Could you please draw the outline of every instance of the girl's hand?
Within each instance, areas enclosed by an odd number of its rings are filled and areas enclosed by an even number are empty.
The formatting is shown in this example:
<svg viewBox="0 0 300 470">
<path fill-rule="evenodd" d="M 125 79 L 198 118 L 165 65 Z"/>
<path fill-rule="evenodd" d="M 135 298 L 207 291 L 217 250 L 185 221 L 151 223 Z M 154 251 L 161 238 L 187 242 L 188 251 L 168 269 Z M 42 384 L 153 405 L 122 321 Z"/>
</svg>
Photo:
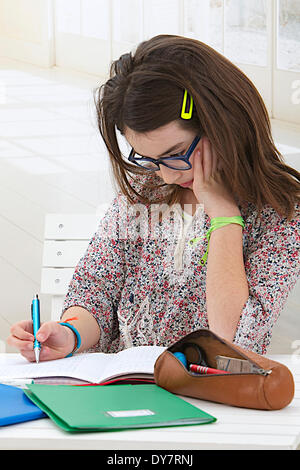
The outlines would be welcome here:
<svg viewBox="0 0 300 470">
<path fill-rule="evenodd" d="M 43 361 L 63 358 L 69 354 L 73 349 L 75 345 L 75 336 L 71 329 L 59 324 L 58 322 L 51 321 L 42 324 L 37 334 L 37 339 L 41 344 L 40 361 Z M 22 355 L 30 362 L 35 362 L 35 357 L 33 347 L 34 339 L 32 321 L 30 320 L 25 320 L 14 324 L 11 328 L 11 334 L 6 340 L 8 344 L 18 349 Z"/>
<path fill-rule="evenodd" d="M 194 172 L 193 191 L 198 201 L 204 204 L 204 210 L 210 218 L 217 217 L 221 217 L 240 216 L 241 214 L 233 195 L 228 192 L 223 184 L 216 181 L 217 172 L 220 170 L 220 163 L 218 162 L 216 153 L 209 140 L 206 136 L 201 139 L 202 143 L 202 150 L 197 150 L 195 154 L 193 162 Z"/>
</svg>

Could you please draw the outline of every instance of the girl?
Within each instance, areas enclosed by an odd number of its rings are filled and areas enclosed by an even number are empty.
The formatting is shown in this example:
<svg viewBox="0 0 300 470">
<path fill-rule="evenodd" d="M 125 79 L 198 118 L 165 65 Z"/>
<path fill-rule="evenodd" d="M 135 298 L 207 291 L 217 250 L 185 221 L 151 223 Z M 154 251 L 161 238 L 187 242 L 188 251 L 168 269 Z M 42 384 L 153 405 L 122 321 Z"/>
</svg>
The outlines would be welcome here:
<svg viewBox="0 0 300 470">
<path fill-rule="evenodd" d="M 140 44 L 134 53 L 125 54 L 111 64 L 109 80 L 94 91 L 99 130 L 107 148 L 119 190 L 82 258 L 76 268 L 65 299 L 61 322 L 45 322 L 36 335 L 42 346 L 40 360 L 62 358 L 76 351 L 101 351 L 111 353 L 133 346 L 144 345 L 168 346 L 193 330 L 206 327 L 228 340 L 264 355 L 270 342 L 273 327 L 299 277 L 300 216 L 299 193 L 299 172 L 285 164 L 272 139 L 269 117 L 262 99 L 251 81 L 231 62 L 207 45 L 199 41 L 174 35 L 160 35 Z M 17 348 L 30 361 L 34 361 L 32 324 L 29 320 L 13 324 L 8 343 Z M 120 151 L 120 133 L 129 145 L 128 153 Z"/>
</svg>

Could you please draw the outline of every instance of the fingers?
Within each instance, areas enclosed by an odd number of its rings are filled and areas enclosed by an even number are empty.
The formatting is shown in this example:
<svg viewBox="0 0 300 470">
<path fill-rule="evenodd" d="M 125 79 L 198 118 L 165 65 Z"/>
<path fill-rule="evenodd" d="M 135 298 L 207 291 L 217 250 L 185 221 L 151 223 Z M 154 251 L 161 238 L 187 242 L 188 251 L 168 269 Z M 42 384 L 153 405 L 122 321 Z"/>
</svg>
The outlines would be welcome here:
<svg viewBox="0 0 300 470">
<path fill-rule="evenodd" d="M 40 362 L 50 360 L 56 359 L 62 356 L 57 353 L 48 347 L 46 346 L 42 346 L 40 352 L 39 360 Z M 31 348 L 31 351 L 27 350 L 19 350 L 23 357 L 25 357 L 28 361 L 32 362 L 36 362 L 35 355 L 33 348 Z"/>
<path fill-rule="evenodd" d="M 202 187 L 203 183 L 203 177 L 202 158 L 202 151 L 201 154 L 199 148 L 196 152 L 193 164 L 194 168 L 194 181 L 198 186 Z"/>
<path fill-rule="evenodd" d="M 33 350 L 33 341 L 28 341 L 20 339 L 12 335 L 8 337 L 6 341 L 8 345 L 12 346 L 16 348 L 21 352 L 24 351 L 28 351 Z"/>
<path fill-rule="evenodd" d="M 20 354 L 30 361 L 34 360 L 33 344 L 34 338 L 32 334 L 33 339 L 27 340 L 22 338 L 27 337 L 28 337 L 28 333 L 26 334 L 22 328 L 18 325 L 13 325 L 12 329 L 11 327 L 11 332 L 16 334 L 20 336 L 21 338 L 19 338 L 13 334 L 12 334 L 6 339 L 7 344 L 19 350 Z"/>
<path fill-rule="evenodd" d="M 32 327 L 32 323 L 33 322 L 24 320 L 24 321 L 19 322 L 12 325 L 10 331 L 13 336 L 19 339 L 21 339 L 29 341 L 34 341 L 34 337 Z"/>
<path fill-rule="evenodd" d="M 64 328 L 57 323 L 53 321 L 42 324 L 36 335 L 37 340 L 39 341 L 41 346 L 40 357 L 40 361 L 43 361 L 57 359 L 65 356 L 64 349 L 67 335 Z M 11 335 L 7 338 L 6 343 L 19 350 L 21 355 L 31 362 L 35 362 L 35 356 L 33 348 L 35 336 L 32 333 L 32 321 L 22 321 L 11 326 Z"/>
<path fill-rule="evenodd" d="M 212 175 L 212 157 L 213 157 L 209 140 L 206 138 L 204 138 L 203 143 L 203 167 L 204 181 L 208 183 Z"/>
<path fill-rule="evenodd" d="M 208 182 L 210 178 L 212 178 L 216 177 L 216 174 L 219 170 L 221 166 L 216 152 L 214 148 L 211 144 L 208 138 L 204 138 L 204 144 L 205 148 L 204 155 L 204 179 Z"/>
<path fill-rule="evenodd" d="M 214 177 L 215 176 L 217 171 L 218 171 L 218 160 L 216 152 L 214 148 L 212 147 L 211 146 L 212 150 L 212 177 Z"/>
<path fill-rule="evenodd" d="M 38 331 L 36 336 L 38 341 L 42 343 L 46 341 L 53 332 L 54 334 L 56 330 L 57 332 L 57 322 L 51 321 L 53 322 L 47 322 L 41 325 L 40 329 Z"/>
<path fill-rule="evenodd" d="M 13 346 L 21 351 L 32 350 L 33 346 L 34 337 L 32 333 L 32 321 L 21 321 L 11 326 L 10 330 L 11 334 L 6 340 L 7 344 Z"/>
<path fill-rule="evenodd" d="M 10 331 L 11 335 L 6 340 L 7 344 L 19 350 L 21 354 L 25 356 L 29 360 L 34 359 L 33 345 L 35 340 L 34 336 L 32 332 L 32 321 L 25 320 L 20 322 L 19 322 L 12 325 Z M 53 328 L 51 324 L 57 322 L 51 322 L 42 324 L 37 334 L 37 339 L 41 342 L 46 341 L 50 334 Z"/>
</svg>

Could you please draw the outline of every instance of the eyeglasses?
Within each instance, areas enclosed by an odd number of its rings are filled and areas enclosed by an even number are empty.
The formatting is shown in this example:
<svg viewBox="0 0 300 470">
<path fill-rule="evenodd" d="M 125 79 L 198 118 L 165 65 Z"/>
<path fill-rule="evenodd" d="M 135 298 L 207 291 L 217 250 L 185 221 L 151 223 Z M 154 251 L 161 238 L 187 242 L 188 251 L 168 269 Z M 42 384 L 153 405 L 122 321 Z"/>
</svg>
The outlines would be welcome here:
<svg viewBox="0 0 300 470">
<path fill-rule="evenodd" d="M 192 166 L 189 160 L 196 146 L 201 138 L 201 136 L 196 136 L 185 154 L 177 154 L 157 159 L 153 159 L 149 157 L 137 157 L 134 155 L 138 155 L 132 147 L 128 160 L 133 163 L 149 171 L 157 171 L 160 169 L 159 165 L 162 164 L 169 168 L 176 170 L 188 170 L 192 168 Z"/>
</svg>

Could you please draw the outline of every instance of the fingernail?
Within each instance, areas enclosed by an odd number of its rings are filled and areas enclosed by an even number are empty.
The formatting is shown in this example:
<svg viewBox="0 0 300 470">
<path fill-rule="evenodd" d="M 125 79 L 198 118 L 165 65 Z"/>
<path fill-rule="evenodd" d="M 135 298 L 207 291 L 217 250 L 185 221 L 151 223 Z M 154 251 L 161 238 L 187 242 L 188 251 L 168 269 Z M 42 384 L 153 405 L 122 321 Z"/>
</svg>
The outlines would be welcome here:
<svg viewBox="0 0 300 470">
<path fill-rule="evenodd" d="M 39 341 L 43 341 L 45 338 L 43 334 L 39 334 L 38 336 L 37 334 L 37 338 Z"/>
</svg>

